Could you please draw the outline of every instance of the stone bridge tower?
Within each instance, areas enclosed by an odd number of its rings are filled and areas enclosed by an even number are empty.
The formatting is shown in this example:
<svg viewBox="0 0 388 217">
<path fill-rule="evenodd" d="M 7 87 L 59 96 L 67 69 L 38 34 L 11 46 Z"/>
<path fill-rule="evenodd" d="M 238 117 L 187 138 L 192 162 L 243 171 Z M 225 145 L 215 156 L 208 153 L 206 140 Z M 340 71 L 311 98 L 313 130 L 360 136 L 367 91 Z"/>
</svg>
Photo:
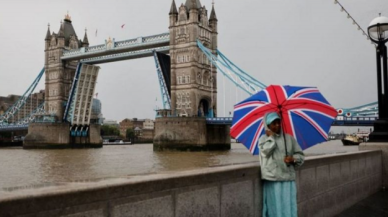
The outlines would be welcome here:
<svg viewBox="0 0 388 217">
<path fill-rule="evenodd" d="M 170 29 L 170 46 L 171 68 L 171 103 L 172 111 L 182 116 L 211 116 L 216 113 L 217 97 L 217 72 L 215 67 L 211 67 L 211 63 L 197 45 L 197 40 L 199 40 L 215 54 L 217 47 L 217 40 L 218 36 L 217 27 L 218 22 L 213 3 L 212 11 L 208 19 L 208 12 L 205 6 L 201 6 L 200 0 L 186 0 L 186 3 L 181 5 L 178 11 L 174 0 L 173 0 L 169 14 L 170 20 L 169 31 Z"/>
<path fill-rule="evenodd" d="M 45 109 L 47 113 L 55 115 L 58 120 L 62 120 L 65 107 L 65 103 L 68 99 L 69 94 L 78 62 L 77 61 L 65 62 L 61 60 L 64 50 L 73 49 L 77 49 L 81 47 L 88 47 L 89 44 L 86 32 L 83 41 L 79 40 L 72 25 L 71 17 L 67 14 L 60 26 L 58 33 L 50 33 L 50 26 L 48 29 L 45 40 L 45 105 Z"/>
</svg>

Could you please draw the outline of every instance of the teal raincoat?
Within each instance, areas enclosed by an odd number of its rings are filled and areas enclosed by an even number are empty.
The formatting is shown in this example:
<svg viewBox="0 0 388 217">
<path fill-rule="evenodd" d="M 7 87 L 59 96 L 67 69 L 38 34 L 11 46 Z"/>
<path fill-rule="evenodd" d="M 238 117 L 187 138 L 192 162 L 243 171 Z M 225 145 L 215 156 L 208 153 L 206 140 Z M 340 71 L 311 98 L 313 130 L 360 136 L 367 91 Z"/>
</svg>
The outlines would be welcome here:
<svg viewBox="0 0 388 217">
<path fill-rule="evenodd" d="M 296 178 L 294 165 L 299 168 L 304 162 L 304 154 L 301 149 L 295 138 L 287 134 L 283 135 L 283 133 L 281 130 L 280 134 L 275 134 L 268 137 L 266 134 L 260 137 L 259 143 L 261 170 L 262 179 L 272 181 L 292 181 Z M 285 144 L 287 144 L 287 155 L 292 156 L 295 160 L 295 164 L 293 165 L 287 166 L 284 160 L 286 153 Z M 263 122 L 266 123 L 267 114 L 264 118 Z M 269 129 L 266 124 L 265 129 Z"/>
</svg>

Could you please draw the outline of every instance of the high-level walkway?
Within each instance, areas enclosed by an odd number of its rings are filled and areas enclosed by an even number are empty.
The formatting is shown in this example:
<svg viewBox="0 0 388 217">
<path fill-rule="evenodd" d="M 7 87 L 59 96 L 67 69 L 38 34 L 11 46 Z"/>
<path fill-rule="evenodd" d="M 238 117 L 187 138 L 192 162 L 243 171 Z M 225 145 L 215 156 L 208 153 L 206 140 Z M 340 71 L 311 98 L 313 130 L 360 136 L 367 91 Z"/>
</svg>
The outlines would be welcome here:
<svg viewBox="0 0 388 217">
<path fill-rule="evenodd" d="M 343 212 L 336 216 L 339 217 L 388 217 L 388 190 L 386 189 L 387 190 L 378 192 L 371 196 L 359 202 Z"/>
</svg>

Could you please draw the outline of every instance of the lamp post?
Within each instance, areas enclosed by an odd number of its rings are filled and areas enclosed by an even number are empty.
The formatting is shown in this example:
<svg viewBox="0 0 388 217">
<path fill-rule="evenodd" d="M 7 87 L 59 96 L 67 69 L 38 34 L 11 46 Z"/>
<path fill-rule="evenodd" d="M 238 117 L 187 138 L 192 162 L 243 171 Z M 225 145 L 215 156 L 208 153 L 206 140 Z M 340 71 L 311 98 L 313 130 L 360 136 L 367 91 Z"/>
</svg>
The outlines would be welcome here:
<svg viewBox="0 0 388 217">
<path fill-rule="evenodd" d="M 388 18 L 380 16 L 371 21 L 368 28 L 368 34 L 370 38 L 376 45 L 377 72 L 377 79 L 378 101 L 378 107 L 379 115 L 377 119 L 374 124 L 374 130 L 369 137 L 369 141 L 374 142 L 388 142 L 388 112 L 387 108 L 388 104 L 388 83 L 387 60 L 387 49 L 385 44 L 388 40 Z"/>
</svg>

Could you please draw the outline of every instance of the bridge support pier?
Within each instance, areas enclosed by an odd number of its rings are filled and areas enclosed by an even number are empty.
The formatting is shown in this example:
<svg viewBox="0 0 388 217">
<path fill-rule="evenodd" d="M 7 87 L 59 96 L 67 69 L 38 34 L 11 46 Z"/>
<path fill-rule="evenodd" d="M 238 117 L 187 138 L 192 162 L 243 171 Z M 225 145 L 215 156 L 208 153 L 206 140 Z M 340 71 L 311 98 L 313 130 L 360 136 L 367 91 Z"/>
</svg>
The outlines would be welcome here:
<svg viewBox="0 0 388 217">
<path fill-rule="evenodd" d="M 70 135 L 70 127 L 69 123 L 31 123 L 28 128 L 28 133 L 24 140 L 23 147 L 25 149 L 54 149 L 56 148 L 60 149 L 67 148 L 102 148 L 102 140 L 100 134 L 100 125 L 90 125 L 89 136 L 82 139 L 77 138 L 73 139 Z"/>
<path fill-rule="evenodd" d="M 217 150 L 229 150 L 231 146 L 230 137 L 230 125 L 206 125 L 206 118 L 194 117 L 162 117 L 160 118 L 156 118 L 155 125 L 155 134 L 153 146 L 155 151 L 171 150 L 190 151 Z"/>
</svg>

